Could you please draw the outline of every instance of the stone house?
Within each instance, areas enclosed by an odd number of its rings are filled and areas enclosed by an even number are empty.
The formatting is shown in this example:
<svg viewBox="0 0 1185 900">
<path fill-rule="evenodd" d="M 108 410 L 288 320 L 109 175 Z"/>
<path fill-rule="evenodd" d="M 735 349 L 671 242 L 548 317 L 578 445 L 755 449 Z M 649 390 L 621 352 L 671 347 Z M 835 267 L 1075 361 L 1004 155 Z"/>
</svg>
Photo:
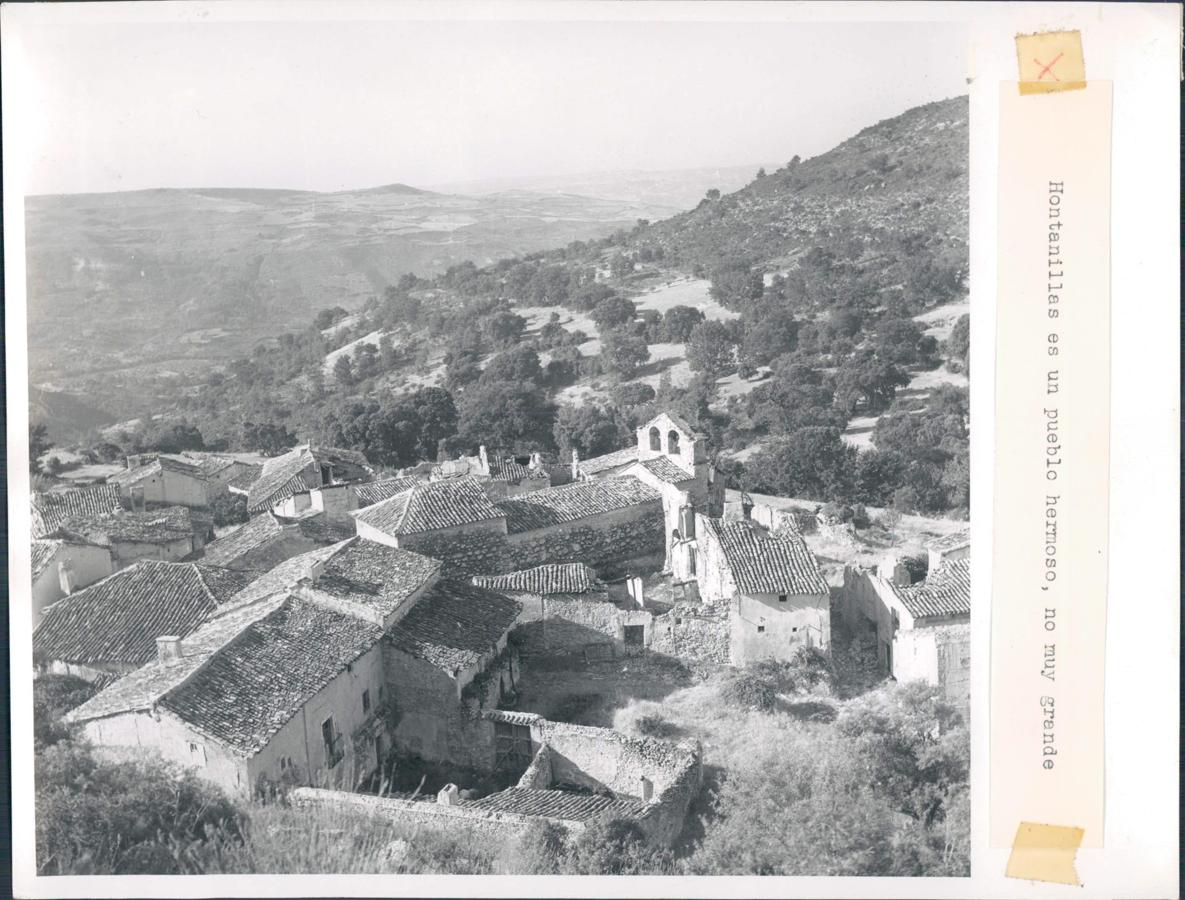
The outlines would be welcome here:
<svg viewBox="0 0 1185 900">
<path fill-rule="evenodd" d="M 504 596 L 463 583 L 440 580 L 441 563 L 419 554 L 354 538 L 283 562 L 274 572 L 234 594 L 219 612 L 186 636 L 158 635 L 154 657 L 70 714 L 100 748 L 117 751 L 154 748 L 230 791 L 244 795 L 262 780 L 350 786 L 375 768 L 393 744 L 418 752 L 464 756 L 468 701 L 477 709 L 500 698 L 507 633 L 519 614 L 519 604 Z"/>
<path fill-rule="evenodd" d="M 517 659 L 507 649 L 507 639 L 521 612 L 521 604 L 501 593 L 460 581 L 441 580 L 390 630 L 383 643 L 383 660 L 387 678 L 399 704 L 399 720 L 394 732 L 395 743 L 424 758 L 480 767 L 482 759 L 474 753 L 475 712 L 484 707 L 494 707 L 514 686 L 518 676 Z"/>
<path fill-rule="evenodd" d="M 579 651 L 593 644 L 610 644 L 617 656 L 642 651 L 647 644 L 654 616 L 631 599 L 616 599 L 592 568 L 582 563 L 558 563 L 497 575 L 473 576 L 472 583 L 507 595 L 523 606 L 515 633 L 515 642 L 524 654 L 535 652 Z"/>
<path fill-rule="evenodd" d="M 42 619 L 44 610 L 53 603 L 112 574 L 115 566 L 109 548 L 91 543 L 60 539 L 36 539 L 32 541 L 31 568 L 32 600 L 32 623 L 35 628 Z"/>
<path fill-rule="evenodd" d="M 34 660 L 39 670 L 79 676 L 90 681 L 135 670 L 156 655 L 156 638 L 162 634 L 187 635 L 209 618 L 252 580 L 248 574 L 190 563 L 142 561 L 70 594 L 47 608 L 33 634 Z"/>
<path fill-rule="evenodd" d="M 321 502 L 323 512 L 339 504 L 348 506 L 352 495 L 344 486 L 374 481 L 376 475 L 362 453 L 334 448 L 315 448 L 308 444 L 302 444 L 284 454 L 266 460 L 259 477 L 248 489 L 248 510 L 251 514 L 271 510 L 288 517 L 294 517 L 313 506 L 312 488 L 322 489 Z"/>
<path fill-rule="evenodd" d="M 64 519 L 76 515 L 89 516 L 106 514 L 125 508 L 117 485 L 104 484 L 84 488 L 62 491 L 34 492 L 30 499 L 31 527 L 33 538 L 43 538 L 55 531 Z"/>
<path fill-rule="evenodd" d="M 408 490 L 353 513 L 358 535 L 376 543 L 417 551 L 440 559 L 460 573 L 499 571 L 504 567 L 507 527 L 506 514 L 494 504 L 476 478 L 467 477 L 418 483 Z"/>
<path fill-rule="evenodd" d="M 202 460 L 179 455 L 157 454 L 129 455 L 126 459 L 126 470 L 110 477 L 107 482 L 118 487 L 122 499 L 136 510 L 150 506 L 171 506 L 208 507 L 216 496 L 226 490 L 226 482 L 215 475 L 220 472 L 230 473 L 234 461 Z"/>
<path fill-rule="evenodd" d="M 346 525 L 328 521 L 322 513 L 305 514 L 295 519 L 286 519 L 269 511 L 255 516 L 231 532 L 207 545 L 201 558 L 205 564 L 246 571 L 267 571 L 287 559 L 320 547 L 328 546 L 351 537 L 354 532 L 352 520 Z"/>
<path fill-rule="evenodd" d="M 139 512 L 123 510 L 94 514 L 74 514 L 62 519 L 50 536 L 91 543 L 109 548 L 115 568 L 121 568 L 141 560 L 180 561 L 201 550 L 213 533 L 212 520 L 183 506 L 174 506 Z"/>
<path fill-rule="evenodd" d="M 700 516 L 700 546 L 703 558 L 702 573 L 697 577 L 700 596 L 706 606 L 729 605 L 730 661 L 735 666 L 763 659 L 790 660 L 799 647 L 813 647 L 826 651 L 830 646 L 830 590 L 803 538 L 789 531 L 773 533 L 749 519 L 723 520 Z"/>
<path fill-rule="evenodd" d="M 915 584 L 908 583 L 908 576 L 896 567 L 886 566 L 883 574 L 845 567 L 840 599 L 841 612 L 852 627 L 875 633 L 878 661 L 884 670 L 898 680 L 919 679 L 939 686 L 953 699 L 969 698 L 969 652 L 970 590 L 969 557 L 941 562 L 924 580 Z"/>
<path fill-rule="evenodd" d="M 67 715 L 68 720 L 82 724 L 85 736 L 104 752 L 138 754 L 151 749 L 235 795 L 247 796 L 263 781 L 353 786 L 356 774 L 372 770 L 387 747 L 383 742 L 385 702 L 379 644 L 382 628 L 294 595 L 280 594 L 217 618 L 186 638 L 161 636 L 157 659 L 116 682 Z"/>
</svg>

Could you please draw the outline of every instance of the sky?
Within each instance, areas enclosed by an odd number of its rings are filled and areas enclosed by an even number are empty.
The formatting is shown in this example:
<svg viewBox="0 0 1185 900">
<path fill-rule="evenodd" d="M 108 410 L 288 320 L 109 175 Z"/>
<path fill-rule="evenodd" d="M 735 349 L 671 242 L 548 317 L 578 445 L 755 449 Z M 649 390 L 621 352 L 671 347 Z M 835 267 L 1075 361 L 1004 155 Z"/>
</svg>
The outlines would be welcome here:
<svg viewBox="0 0 1185 900">
<path fill-rule="evenodd" d="M 84 193 L 163 187 L 264 187 L 333 191 L 401 182 L 417 186 L 508 177 L 741 165 L 817 155 L 872 123 L 923 103 L 967 92 L 963 27 L 920 23 L 848 24 L 661 22 L 240 22 L 40 25 L 21 28 L 22 94 L 28 102 L 29 193 Z"/>
</svg>

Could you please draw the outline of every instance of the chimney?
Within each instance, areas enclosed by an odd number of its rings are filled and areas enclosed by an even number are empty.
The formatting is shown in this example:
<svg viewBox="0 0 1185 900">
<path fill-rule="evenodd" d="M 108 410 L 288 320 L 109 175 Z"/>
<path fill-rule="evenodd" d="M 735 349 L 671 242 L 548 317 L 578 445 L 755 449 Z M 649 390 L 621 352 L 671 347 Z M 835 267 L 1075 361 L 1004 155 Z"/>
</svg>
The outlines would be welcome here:
<svg viewBox="0 0 1185 900">
<path fill-rule="evenodd" d="M 878 575 L 896 586 L 909 586 L 911 582 L 911 575 L 901 559 L 891 556 L 882 561 L 877 568 Z"/>
<path fill-rule="evenodd" d="M 574 446 L 571 452 L 571 472 L 573 481 L 578 480 L 579 474 L 579 452 Z"/>
<path fill-rule="evenodd" d="M 125 457 L 126 466 L 127 470 L 131 470 L 135 468 L 137 464 L 139 457 L 136 455 L 129 455 Z"/>
<path fill-rule="evenodd" d="M 652 799 L 653 793 L 653 783 L 650 779 L 643 775 L 640 779 L 640 794 L 641 798 L 644 802 L 648 802 Z"/>
<path fill-rule="evenodd" d="M 75 581 L 72 562 L 68 559 L 61 559 L 58 564 L 60 585 L 62 592 L 66 595 L 73 593 L 75 586 Z"/>
<path fill-rule="evenodd" d="M 158 661 L 161 663 L 167 663 L 181 659 L 183 655 L 182 648 L 182 638 L 179 636 L 167 635 L 157 637 L 156 642 L 158 650 Z"/>
<path fill-rule="evenodd" d="M 459 799 L 459 791 L 456 785 L 452 783 L 448 783 L 437 793 L 437 803 L 441 805 L 450 806 L 458 805 Z"/>
<path fill-rule="evenodd" d="M 305 566 L 304 576 L 310 583 L 314 583 L 323 575 L 325 568 L 327 562 L 323 559 L 315 559 L 307 562 Z"/>
<path fill-rule="evenodd" d="M 130 489 L 130 495 L 131 507 L 133 512 L 145 512 L 145 501 L 144 490 L 141 485 L 133 485 Z"/>
<path fill-rule="evenodd" d="M 530 454 L 530 468 L 534 470 L 538 470 L 542 468 L 541 454 L 537 451 L 535 451 Z"/>
<path fill-rule="evenodd" d="M 488 476 L 490 474 L 490 470 L 486 446 L 483 444 L 479 446 L 479 458 L 482 471 L 480 474 Z"/>
<path fill-rule="evenodd" d="M 644 607 L 645 603 L 643 581 L 640 576 L 630 576 L 627 582 L 627 587 L 629 594 L 639 607 Z"/>
</svg>

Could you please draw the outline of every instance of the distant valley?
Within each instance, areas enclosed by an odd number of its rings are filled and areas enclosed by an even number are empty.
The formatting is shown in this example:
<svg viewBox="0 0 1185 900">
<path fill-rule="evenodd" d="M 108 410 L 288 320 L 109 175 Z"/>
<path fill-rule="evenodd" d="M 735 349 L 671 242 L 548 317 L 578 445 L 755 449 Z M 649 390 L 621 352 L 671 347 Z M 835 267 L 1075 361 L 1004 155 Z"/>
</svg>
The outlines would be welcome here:
<svg viewBox="0 0 1185 900">
<path fill-rule="evenodd" d="M 120 416 L 120 384 L 208 372 L 210 363 L 244 353 L 260 339 L 306 326 L 315 310 L 337 305 L 354 310 L 407 272 L 430 276 L 467 259 L 482 265 L 503 258 L 603 236 L 643 218 L 662 219 L 680 209 L 655 203 L 510 189 L 478 196 L 429 192 L 401 184 L 335 193 L 248 189 L 158 190 L 82 195 L 33 196 L 26 201 L 30 367 L 33 385 L 96 395 Z"/>
</svg>

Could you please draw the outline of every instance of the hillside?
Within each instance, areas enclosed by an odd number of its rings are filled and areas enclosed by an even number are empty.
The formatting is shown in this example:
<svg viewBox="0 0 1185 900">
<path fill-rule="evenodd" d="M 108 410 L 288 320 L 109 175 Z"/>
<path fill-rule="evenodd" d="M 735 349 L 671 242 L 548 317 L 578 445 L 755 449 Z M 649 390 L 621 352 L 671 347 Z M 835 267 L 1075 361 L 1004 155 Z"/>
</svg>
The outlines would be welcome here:
<svg viewBox="0 0 1185 900">
<path fill-rule="evenodd" d="M 870 127 L 826 153 L 805 161 L 796 160 L 715 201 L 704 200 L 694 209 L 657 223 L 636 238 L 638 245 L 663 247 L 670 261 L 707 266 L 738 259 L 761 263 L 782 261 L 815 242 L 856 238 L 867 250 L 898 241 L 905 235 L 920 235 L 924 243 L 948 243 L 954 252 L 966 254 L 968 205 L 968 103 L 964 96 L 920 106 Z"/>
<path fill-rule="evenodd" d="M 505 191 L 479 197 L 433 193 L 398 184 L 337 193 L 272 190 L 158 190 L 103 194 L 29 197 L 26 208 L 31 380 L 77 390 L 79 375 L 122 373 L 151 362 L 182 373 L 209 370 L 208 361 L 241 354 L 261 338 L 305 326 L 316 310 L 336 304 L 353 310 L 407 272 L 429 276 L 463 260 L 485 264 L 501 258 L 603 236 L 643 218 L 658 218 L 674 212 L 673 207 L 561 194 Z"/>
</svg>

